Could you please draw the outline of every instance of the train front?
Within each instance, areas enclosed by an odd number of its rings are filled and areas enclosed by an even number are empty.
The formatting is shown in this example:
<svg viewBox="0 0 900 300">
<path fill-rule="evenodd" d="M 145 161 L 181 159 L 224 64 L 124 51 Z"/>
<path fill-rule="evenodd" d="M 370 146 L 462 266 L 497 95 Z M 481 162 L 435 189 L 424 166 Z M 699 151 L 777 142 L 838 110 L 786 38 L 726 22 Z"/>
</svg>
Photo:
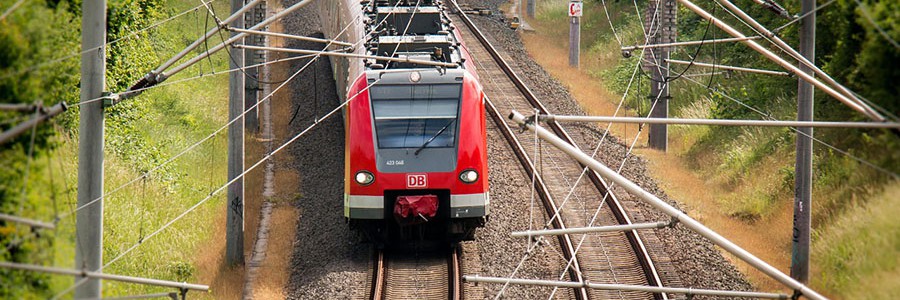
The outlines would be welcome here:
<svg viewBox="0 0 900 300">
<path fill-rule="evenodd" d="M 352 227 L 366 232 L 372 240 L 390 243 L 400 240 L 443 240 L 456 241 L 473 239 L 475 228 L 483 226 L 489 211 L 485 122 L 483 96 L 478 82 L 466 70 L 411 69 L 407 71 L 368 71 L 351 87 L 349 95 L 357 95 L 348 107 L 347 148 L 344 212 Z"/>
</svg>

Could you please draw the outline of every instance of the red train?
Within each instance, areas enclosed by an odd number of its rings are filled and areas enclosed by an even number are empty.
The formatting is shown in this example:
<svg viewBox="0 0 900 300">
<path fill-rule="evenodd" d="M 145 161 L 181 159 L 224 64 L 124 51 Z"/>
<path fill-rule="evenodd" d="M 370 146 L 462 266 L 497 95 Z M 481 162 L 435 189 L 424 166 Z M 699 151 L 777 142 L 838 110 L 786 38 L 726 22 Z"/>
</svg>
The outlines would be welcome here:
<svg viewBox="0 0 900 300">
<path fill-rule="evenodd" d="M 473 239 L 476 227 L 483 227 L 490 210 L 488 178 L 484 96 L 468 54 L 441 7 L 439 1 L 423 0 L 417 6 L 383 0 L 369 2 L 364 9 L 367 15 L 366 32 L 370 32 L 365 51 L 367 55 L 399 58 L 405 61 L 391 61 L 373 58 L 364 60 L 364 69 L 356 79 L 348 84 L 347 97 L 350 101 L 345 109 L 345 180 L 344 213 L 352 228 L 364 231 L 372 241 L 386 243 L 417 240 L 437 240 L 456 241 Z M 423 62 L 453 63 L 455 67 L 437 67 Z"/>
</svg>

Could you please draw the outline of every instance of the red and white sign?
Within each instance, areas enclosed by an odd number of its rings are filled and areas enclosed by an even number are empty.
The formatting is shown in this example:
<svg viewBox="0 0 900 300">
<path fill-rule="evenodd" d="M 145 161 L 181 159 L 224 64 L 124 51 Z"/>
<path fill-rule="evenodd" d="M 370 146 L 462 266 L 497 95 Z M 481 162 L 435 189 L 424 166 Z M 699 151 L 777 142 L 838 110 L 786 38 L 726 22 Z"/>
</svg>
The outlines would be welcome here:
<svg viewBox="0 0 900 300">
<path fill-rule="evenodd" d="M 581 2 L 570 2 L 568 6 L 568 16 L 573 17 L 581 17 L 583 13 L 583 3 Z"/>
<path fill-rule="evenodd" d="M 408 174 L 407 177 L 407 188 L 426 188 L 427 186 L 427 178 L 426 174 Z"/>
</svg>

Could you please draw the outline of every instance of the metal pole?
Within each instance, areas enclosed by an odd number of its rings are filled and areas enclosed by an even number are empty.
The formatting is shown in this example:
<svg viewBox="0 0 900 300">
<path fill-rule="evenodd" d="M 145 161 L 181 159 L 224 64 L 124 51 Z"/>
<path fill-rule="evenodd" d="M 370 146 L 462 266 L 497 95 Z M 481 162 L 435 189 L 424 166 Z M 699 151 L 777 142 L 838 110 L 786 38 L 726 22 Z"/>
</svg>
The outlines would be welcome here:
<svg viewBox="0 0 900 300">
<path fill-rule="evenodd" d="M 607 179 L 614 182 L 639 199 L 668 215 L 687 228 L 697 233 L 723 249 L 779 282 L 798 291 L 804 296 L 811 299 L 827 299 L 810 288 L 792 278 L 715 232 L 676 208 L 670 205 L 626 178 L 564 141 L 545 129 L 532 123 L 526 123 L 526 118 L 516 111 L 512 111 L 510 118 L 519 124 L 523 124 L 527 128 L 535 131 L 540 138 L 550 143 Z"/>
<path fill-rule="evenodd" d="M 2 144 L 30 129 L 39 123 L 64 111 L 68 108 L 65 102 L 61 102 L 45 110 L 42 108 L 39 115 L 12 128 L 4 132 L 0 133 L 0 144 Z"/>
<path fill-rule="evenodd" d="M 75 267 L 98 272 L 102 267 L 103 198 L 102 200 L 104 173 L 103 169 L 104 149 L 104 101 L 93 101 L 80 106 L 78 188 L 77 202 L 79 207 L 96 199 L 101 198 L 95 205 L 79 211 L 76 216 Z M 105 90 L 106 32 L 106 0 L 85 0 L 82 4 L 82 49 L 90 49 L 82 52 L 80 98 L 82 102 L 101 97 Z M 101 281 L 97 279 L 89 279 L 74 290 L 74 299 L 98 298 L 101 296 Z M 76 281 L 85 277 L 76 275 Z"/>
<path fill-rule="evenodd" d="M 196 40 L 180 52 L 151 72 L 151 74 L 160 74 L 179 60 L 201 45 L 220 30 L 221 30 L 223 26 L 239 19 L 239 17 L 262 1 L 263 0 L 255 0 L 251 1 L 240 9 L 232 12 L 232 14 L 225 19 L 222 24 L 218 24 L 201 37 Z"/>
<path fill-rule="evenodd" d="M 569 64 L 571 67 L 578 68 L 579 67 L 580 53 L 580 16 L 571 16 L 570 19 L 569 42 Z M 579 1 L 572 1 L 575 2 L 581 2 Z"/>
<path fill-rule="evenodd" d="M 190 66 L 204 59 L 209 55 L 213 54 L 240 39 L 248 35 L 247 33 L 242 33 L 235 35 L 233 34 L 231 38 L 211 48 L 183 63 L 166 72 L 160 74 L 159 83 Z M 312 2 L 312 0 L 303 0 L 273 15 L 259 23 L 249 28 L 251 30 L 258 30 L 272 23 L 295 11 L 300 9 Z M 233 21 L 232 24 L 236 24 Z M 237 28 L 237 26 L 231 26 Z"/>
<path fill-rule="evenodd" d="M 289 53 L 308 54 L 314 54 L 328 56 L 345 57 L 369 59 L 382 60 L 396 62 L 414 63 L 415 64 L 454 68 L 459 66 L 459 64 L 442 62 L 429 61 L 405 58 L 367 55 L 362 54 L 325 51 L 299 49 L 268 47 L 262 47 L 243 45 L 234 45 L 235 48 L 253 50 L 276 51 Z"/>
<path fill-rule="evenodd" d="M 813 127 L 797 127 L 796 144 L 795 184 L 791 265 L 791 276 L 796 280 L 804 283 L 808 282 L 810 236 L 812 173 L 812 147 Z M 815 61 L 815 31 L 816 13 L 811 13 L 802 19 L 799 37 L 800 41 L 800 51 L 804 57 L 810 61 Z M 813 121 L 814 91 L 813 86 L 807 82 L 798 79 L 798 108 L 797 121 Z M 813 11 L 816 5 L 816 0 L 801 0 L 801 14 Z M 814 76 L 812 69 L 802 64 L 800 66 L 802 71 Z"/>
<path fill-rule="evenodd" d="M 527 16 L 531 18 L 534 18 L 535 16 L 535 9 L 536 1 L 538 0 L 527 0 L 526 11 L 527 9 Z"/>
<path fill-rule="evenodd" d="M 654 293 L 672 293 L 690 295 L 705 295 L 710 296 L 733 297 L 763 298 L 774 299 L 788 299 L 789 295 L 770 293 L 735 291 L 684 288 L 662 287 L 622 284 L 579 283 L 574 282 L 550 280 L 486 277 L 477 275 L 471 276 L 467 275 L 462 278 L 469 282 L 478 282 L 504 284 L 508 283 L 513 284 L 561 287 L 571 288 L 576 287 L 585 287 L 593 289 L 608 290 L 633 291 L 638 291 Z"/>
<path fill-rule="evenodd" d="M 727 126 L 750 126 L 773 127 L 810 127 L 833 128 L 869 128 L 892 129 L 900 129 L 900 123 L 892 122 L 888 123 L 872 122 L 837 122 L 815 121 L 791 121 L 769 120 L 745 120 L 723 119 L 694 119 L 674 118 L 660 119 L 636 117 L 581 116 L 559 115 L 540 115 L 539 120 L 548 122 L 552 121 L 563 122 L 591 122 L 614 123 L 653 124 L 698 125 Z"/>
<path fill-rule="evenodd" d="M 245 126 L 246 130 L 254 134 L 258 132 L 259 126 L 257 105 L 260 89 L 259 70 L 258 66 L 244 69 L 245 77 L 244 86 L 245 94 L 244 102 L 246 113 L 244 114 L 245 118 Z M 263 0 L 261 3 L 247 13 L 245 19 L 245 26 L 251 24 L 255 24 L 261 21 L 265 16 L 266 2 Z M 258 53 L 263 52 L 258 50 L 244 50 L 244 66 L 249 65 L 256 64 Z M 261 35 L 250 35 L 244 38 L 245 43 L 250 45 L 263 46 L 265 36 Z"/>
<path fill-rule="evenodd" d="M 186 283 L 137 277 L 109 274 L 100 272 L 59 268 L 9 262 L 0 262 L 0 268 L 6 268 L 47 273 L 65 275 L 73 275 L 79 277 L 93 278 L 123 282 L 164 287 L 203 291 L 208 291 L 209 287 L 205 285 L 191 284 Z M 73 299 L 98 299 L 101 297 L 82 298 L 76 295 Z M 76 288 L 76 293 L 79 291 Z"/>
<path fill-rule="evenodd" d="M 281 38 L 290 39 L 313 42 L 321 43 L 326 44 L 330 43 L 331 46 L 354 47 L 355 45 L 351 43 L 335 40 L 318 38 L 303 36 L 288 34 L 272 32 L 255 30 L 243 29 L 228 27 L 227 30 L 231 31 L 235 31 L 241 33 L 245 33 L 253 35 L 261 35 L 277 37 Z"/>
<path fill-rule="evenodd" d="M 0 213 L 0 221 L 20 223 L 35 228 L 51 229 L 55 229 L 55 224 L 40 221 L 6 214 Z"/>
<path fill-rule="evenodd" d="M 621 51 L 631 51 L 639 49 L 647 49 L 664 47 L 687 46 L 693 45 L 722 43 L 731 42 L 737 42 L 747 40 L 753 40 L 761 38 L 760 36 L 750 36 L 752 37 L 736 38 L 715 39 L 709 40 L 690 41 L 682 42 L 665 43 L 655 44 L 640 45 L 621 47 Z"/>
<path fill-rule="evenodd" d="M 709 63 L 684 61 L 682 60 L 666 59 L 665 62 L 670 63 L 686 65 L 693 65 L 701 67 L 705 67 L 721 69 L 726 70 L 732 70 L 745 72 L 781 76 L 791 76 L 791 74 L 787 72 L 758 69 L 741 67 L 722 65 Z"/>
<path fill-rule="evenodd" d="M 804 72 L 797 67 L 777 55 L 763 46 L 751 40 L 742 41 L 742 42 L 792 73 L 805 81 L 810 82 L 818 88 L 855 110 L 877 121 L 885 121 L 884 117 L 872 112 L 870 108 L 848 97 L 810 75 Z M 746 37 L 744 35 L 732 27 L 724 23 L 688 0 L 677 0 L 687 8 L 693 11 L 705 19 L 713 21 L 715 25 L 727 33 L 735 37 Z M 721 1 L 725 5 L 724 3 L 729 3 L 729 1 Z"/>
<path fill-rule="evenodd" d="M 856 97 L 854 93 L 836 81 L 826 73 L 814 65 L 812 61 L 805 58 L 803 54 L 799 53 L 775 34 L 768 30 L 758 22 L 735 5 L 731 1 L 725 0 L 718 0 L 721 4 L 735 14 L 745 22 L 762 34 L 769 38 L 776 46 L 784 51 L 803 65 L 808 67 L 826 83 L 831 85 L 850 101 L 860 106 L 861 112 L 876 121 L 883 121 L 887 120 L 883 116 Z M 841 97 L 837 99 L 844 101 Z"/>
<path fill-rule="evenodd" d="M 662 62 L 665 66 L 664 68 L 650 67 L 652 75 L 651 90 L 649 97 L 651 104 L 650 118 L 668 118 L 669 86 L 667 82 L 669 75 L 668 60 L 672 47 L 662 47 L 651 51 L 655 62 Z M 675 21 L 674 0 L 657 0 L 648 2 L 648 9 L 647 18 L 652 21 L 646 26 L 652 44 L 662 44 L 675 42 Z M 648 139 L 649 147 L 655 149 L 663 151 L 667 151 L 667 124 L 652 124 L 649 126 Z M 657 22 L 655 31 L 653 21 Z"/>
<path fill-rule="evenodd" d="M 228 202 L 226 240 L 226 264 L 231 265 L 243 265 L 244 261 L 243 253 L 244 235 L 244 195 L 243 178 L 237 178 L 244 172 L 244 120 L 242 116 L 244 109 L 244 98 L 245 94 L 244 85 L 245 75 L 240 72 L 232 72 L 230 76 L 229 111 L 229 120 L 236 120 L 228 127 L 228 163 L 227 172 L 229 181 L 235 181 L 228 187 L 227 196 Z M 239 48 L 231 48 L 230 69 L 242 68 L 244 64 L 244 50 Z M 232 11 L 237 12 L 243 7 L 243 0 L 231 0 Z M 234 19 L 230 26 L 237 28 L 243 28 L 244 18 L 240 17 Z M 242 43 L 241 38 L 234 41 L 236 45 Z M 232 40 L 239 34 L 232 32 Z"/>
<path fill-rule="evenodd" d="M 512 237 L 525 237 L 542 236 L 555 235 L 576 234 L 593 233 L 608 232 L 627 231 L 641 229 L 650 229 L 663 228 L 670 225 L 666 222 L 658 222 L 654 223 L 639 223 L 624 225 L 601 226 L 593 227 L 575 227 L 563 229 L 528 230 L 510 233 Z"/>
</svg>

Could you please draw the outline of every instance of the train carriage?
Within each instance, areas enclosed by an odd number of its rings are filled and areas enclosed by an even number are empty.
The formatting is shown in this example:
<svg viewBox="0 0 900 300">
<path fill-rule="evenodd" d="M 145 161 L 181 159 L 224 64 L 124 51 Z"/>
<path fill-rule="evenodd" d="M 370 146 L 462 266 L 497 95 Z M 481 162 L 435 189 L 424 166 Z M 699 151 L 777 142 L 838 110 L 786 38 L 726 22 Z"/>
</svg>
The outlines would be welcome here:
<svg viewBox="0 0 900 300">
<path fill-rule="evenodd" d="M 373 58 L 348 60 L 346 69 L 336 69 L 336 74 L 354 75 L 355 63 L 363 65 L 356 77 L 346 82 L 345 132 L 345 155 L 344 214 L 352 228 L 365 232 L 374 241 L 384 243 L 421 240 L 437 240 L 456 241 L 473 239 L 476 228 L 483 226 L 490 212 L 490 203 L 487 168 L 486 123 L 482 88 L 460 40 L 437 0 L 406 1 L 377 1 L 361 2 L 365 17 L 361 22 L 367 43 L 359 52 Z M 441 63 L 445 66 L 436 66 L 427 62 Z"/>
</svg>

